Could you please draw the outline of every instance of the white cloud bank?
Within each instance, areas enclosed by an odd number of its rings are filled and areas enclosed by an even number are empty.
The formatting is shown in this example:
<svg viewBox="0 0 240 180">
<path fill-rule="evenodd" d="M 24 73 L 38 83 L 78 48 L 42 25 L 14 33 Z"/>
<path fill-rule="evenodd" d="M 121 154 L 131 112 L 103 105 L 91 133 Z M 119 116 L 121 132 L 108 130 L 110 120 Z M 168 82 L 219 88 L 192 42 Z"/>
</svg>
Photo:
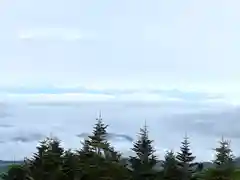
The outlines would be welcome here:
<svg viewBox="0 0 240 180">
<path fill-rule="evenodd" d="M 56 40 L 65 41 L 77 41 L 87 39 L 94 39 L 94 34 L 86 33 L 85 34 L 78 29 L 64 28 L 30 28 L 26 29 L 23 29 L 19 31 L 17 36 L 22 40 L 27 41 L 31 40 L 46 41 Z"/>
<path fill-rule="evenodd" d="M 184 103 L 192 103 L 215 104 L 224 104 L 239 105 L 240 103 L 239 99 L 234 98 L 232 99 L 226 96 L 212 97 L 205 96 L 201 97 L 196 97 L 200 94 L 197 93 L 187 98 L 188 92 L 181 96 L 176 96 L 169 94 L 158 92 L 159 93 L 149 92 L 139 92 L 135 91 L 137 92 L 127 93 L 123 92 L 114 94 L 115 93 L 105 94 L 104 92 L 100 93 L 93 93 L 89 92 L 81 93 L 60 93 L 54 94 L 48 93 L 35 93 L 31 94 L 11 93 L 1 94 L 0 97 L 1 102 L 14 102 L 39 103 L 68 103 L 91 102 L 122 102 L 137 103 L 135 102 L 144 103 L 167 103 L 165 104 L 171 103 L 175 103 L 179 104 Z"/>
</svg>

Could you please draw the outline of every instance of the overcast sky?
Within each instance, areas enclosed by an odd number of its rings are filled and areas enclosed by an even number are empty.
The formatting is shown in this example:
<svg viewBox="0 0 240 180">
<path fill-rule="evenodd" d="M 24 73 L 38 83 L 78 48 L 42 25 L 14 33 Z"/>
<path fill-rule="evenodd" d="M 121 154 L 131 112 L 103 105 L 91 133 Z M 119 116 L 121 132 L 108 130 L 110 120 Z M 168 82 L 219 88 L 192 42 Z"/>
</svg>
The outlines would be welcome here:
<svg viewBox="0 0 240 180">
<path fill-rule="evenodd" d="M 124 0 L 118 1 L 106 0 L 102 1 L 96 0 L 47 0 L 36 1 L 28 0 L 2 0 L 0 6 L 1 33 L 0 38 L 0 60 L 1 64 L 0 69 L 1 74 L 0 81 L 1 86 L 11 85 L 38 86 L 54 85 L 69 86 L 76 85 L 96 87 L 153 87 L 178 87 L 184 88 L 193 87 L 201 89 L 219 90 L 219 89 L 228 91 L 240 89 L 237 84 L 240 79 L 239 62 L 240 54 L 239 50 L 240 38 L 240 22 L 239 1 L 235 0 L 170 0 L 166 1 L 160 0 L 147 1 L 143 0 Z"/>
<path fill-rule="evenodd" d="M 223 135 L 233 141 L 233 148 L 238 157 L 240 153 L 238 146 L 240 139 L 239 128 L 240 80 L 240 48 L 240 1 L 234 0 L 113 0 L 0 0 L 0 7 L 0 100 L 1 104 L 0 111 L 0 159 L 21 159 L 25 156 L 29 156 L 35 149 L 38 140 L 52 133 L 57 134 L 70 147 L 78 147 L 79 141 L 77 134 L 90 132 L 97 113 L 102 110 L 107 123 L 111 125 L 111 131 L 116 133 L 125 134 L 134 137 L 146 118 L 151 130 L 151 136 L 156 142 L 156 148 L 161 152 L 166 148 L 178 150 L 181 139 L 185 132 L 189 133 L 192 139 L 192 146 L 199 160 L 209 160 L 212 156 L 212 150 L 215 146 L 216 141 Z M 126 151 L 132 146 L 128 142 L 115 142 Z M 64 89 L 62 88 L 75 86 L 86 87 L 77 89 Z M 79 103 L 81 101 L 90 101 L 93 103 Z M 128 88 L 136 89 L 129 93 Z M 18 104 L 27 101 L 27 105 Z M 6 96 L 6 92 L 11 93 Z"/>
</svg>

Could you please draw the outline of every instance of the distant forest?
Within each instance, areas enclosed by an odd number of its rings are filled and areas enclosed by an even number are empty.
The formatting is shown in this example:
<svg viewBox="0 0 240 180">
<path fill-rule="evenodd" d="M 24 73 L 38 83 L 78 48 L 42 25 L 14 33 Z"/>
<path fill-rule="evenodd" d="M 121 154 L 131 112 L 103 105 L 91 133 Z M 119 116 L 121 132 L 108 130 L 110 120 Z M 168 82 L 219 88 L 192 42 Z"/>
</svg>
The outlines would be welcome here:
<svg viewBox="0 0 240 180">
<path fill-rule="evenodd" d="M 155 153 L 153 144 L 153 140 L 149 138 L 149 133 L 146 123 L 140 130 L 131 150 L 136 154 L 127 158 L 122 156 L 121 152 L 116 151 L 107 138 L 108 133 L 107 130 L 108 125 L 103 122 L 102 118 L 97 118 L 92 132 L 82 143 L 82 148 L 74 151 L 69 149 L 64 149 L 61 145 L 61 141 L 56 138 L 47 138 L 38 145 L 35 152 L 32 156 L 19 163 L 8 164 L 8 168 L 1 174 L 1 178 L 5 180 L 236 180 L 240 179 L 240 171 L 238 168 L 240 164 L 239 158 L 235 158 L 230 147 L 229 141 L 222 138 L 219 142 L 219 146 L 214 149 L 215 153 L 215 157 L 212 161 L 212 163 L 196 162 L 196 158 L 191 151 L 189 137 L 185 136 L 182 141 L 179 152 L 168 151 L 163 156 L 165 160 L 159 160 Z"/>
</svg>

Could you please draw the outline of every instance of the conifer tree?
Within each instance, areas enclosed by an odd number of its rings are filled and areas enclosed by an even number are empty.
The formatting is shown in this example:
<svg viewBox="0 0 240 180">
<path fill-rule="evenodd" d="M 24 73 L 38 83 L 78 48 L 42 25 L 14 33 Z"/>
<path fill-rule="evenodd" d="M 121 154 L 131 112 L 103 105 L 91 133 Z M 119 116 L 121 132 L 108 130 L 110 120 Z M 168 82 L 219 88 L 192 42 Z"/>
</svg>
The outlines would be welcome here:
<svg viewBox="0 0 240 180">
<path fill-rule="evenodd" d="M 190 143 L 188 138 L 187 135 L 184 138 L 184 139 L 181 144 L 183 145 L 180 148 L 180 152 L 178 152 L 176 158 L 178 162 L 178 168 L 181 174 L 181 179 L 184 180 L 188 180 L 192 179 L 197 164 L 195 162 L 194 164 L 195 156 L 193 156 L 191 151 L 190 148 Z"/>
<path fill-rule="evenodd" d="M 154 142 L 153 141 L 149 139 L 148 130 L 146 124 L 146 122 L 144 126 L 144 127 L 140 129 L 140 133 L 139 134 L 138 139 L 134 144 L 132 149 L 136 154 L 136 156 L 131 156 L 129 162 L 130 160 L 132 170 L 133 172 L 133 178 L 137 180 L 153 179 L 156 174 L 155 173 L 154 168 L 157 162 L 157 160 L 155 154 L 155 150 L 152 144 Z"/>
<path fill-rule="evenodd" d="M 99 117 L 96 119 L 97 121 L 93 129 L 93 132 L 91 136 L 89 136 L 89 139 L 86 139 L 83 145 L 84 145 L 85 151 L 87 147 L 89 150 L 94 152 L 101 156 L 102 156 L 106 159 L 112 160 L 115 161 L 119 161 L 121 156 L 117 151 L 115 151 L 114 147 L 111 146 L 107 139 L 107 134 L 108 136 L 107 129 L 108 125 L 106 125 L 104 124 L 100 113 Z"/>
<path fill-rule="evenodd" d="M 164 179 L 169 180 L 178 180 L 179 178 L 178 161 L 177 163 L 176 157 L 173 151 L 168 151 L 165 156 L 165 159 L 163 163 L 163 175 Z"/>
<path fill-rule="evenodd" d="M 28 170 L 28 171 L 35 180 L 40 180 L 44 178 L 45 171 L 44 166 L 44 156 L 47 151 L 48 147 L 47 144 L 47 140 L 42 140 L 44 141 L 41 141 L 39 146 L 37 146 L 37 152 L 33 154 L 33 157 L 29 159 L 25 159 L 24 164 L 24 165 Z"/>
<path fill-rule="evenodd" d="M 80 165 L 83 171 L 84 175 L 85 178 L 90 179 L 112 179 L 110 178 L 116 179 L 120 178 L 121 179 L 123 178 L 122 174 L 122 170 L 124 170 L 124 167 L 120 165 L 120 153 L 114 150 L 114 149 L 110 144 L 107 139 L 107 129 L 108 125 L 105 125 L 102 120 L 101 114 L 100 114 L 95 125 L 94 126 L 92 135 L 87 139 L 84 140 L 82 149 L 79 151 L 80 161 Z"/>
<path fill-rule="evenodd" d="M 232 151 L 230 147 L 230 142 L 226 140 L 222 137 L 222 139 L 219 143 L 220 145 L 219 147 L 214 149 L 216 153 L 215 157 L 215 161 L 214 159 L 213 162 L 215 165 L 215 167 L 212 172 L 212 176 L 211 179 L 225 180 L 229 180 L 232 179 L 233 174 L 234 170 L 234 160 L 233 162 L 234 157 Z"/>
<path fill-rule="evenodd" d="M 62 169 L 64 176 L 64 180 L 71 180 L 80 179 L 82 177 L 82 173 L 81 169 L 79 165 L 80 164 L 78 155 L 70 150 L 64 152 L 63 160 L 63 164 Z"/>
<path fill-rule="evenodd" d="M 82 172 L 82 178 L 85 179 L 101 179 L 102 172 L 103 162 L 104 161 L 102 148 L 106 142 L 106 130 L 107 126 L 102 122 L 101 114 L 96 120 L 97 121 L 93 128 L 93 130 L 92 135 L 91 135 L 82 142 L 82 148 L 78 151 L 77 152 L 80 162 L 79 161 L 79 166 Z"/>
<path fill-rule="evenodd" d="M 234 157 L 232 151 L 230 147 L 230 142 L 226 140 L 225 141 L 223 137 L 222 138 L 221 142 L 220 140 L 219 142 L 220 146 L 219 147 L 214 149 L 216 153 L 215 156 L 215 160 L 212 162 L 218 167 L 227 166 L 234 163 L 233 162 Z"/>
<path fill-rule="evenodd" d="M 30 173 L 31 177 L 32 177 L 36 180 L 43 180 L 41 179 L 48 180 L 55 180 L 60 179 L 63 175 L 61 170 L 62 168 L 62 156 L 65 150 L 61 147 L 60 142 L 57 138 L 47 138 L 47 139 L 41 142 L 39 147 L 38 148 L 38 152 L 34 155 L 32 159 L 28 159 L 25 161 L 25 165 Z"/>
<path fill-rule="evenodd" d="M 106 138 L 107 138 L 107 130 L 108 125 L 105 125 L 102 120 L 101 113 L 100 113 L 99 117 L 95 120 L 97 121 L 95 125 L 94 126 L 93 131 L 91 136 L 89 136 L 89 140 L 87 140 L 85 141 L 86 145 L 88 145 L 93 151 L 99 155 L 103 155 L 103 149 L 107 149 L 109 145 Z"/>
</svg>

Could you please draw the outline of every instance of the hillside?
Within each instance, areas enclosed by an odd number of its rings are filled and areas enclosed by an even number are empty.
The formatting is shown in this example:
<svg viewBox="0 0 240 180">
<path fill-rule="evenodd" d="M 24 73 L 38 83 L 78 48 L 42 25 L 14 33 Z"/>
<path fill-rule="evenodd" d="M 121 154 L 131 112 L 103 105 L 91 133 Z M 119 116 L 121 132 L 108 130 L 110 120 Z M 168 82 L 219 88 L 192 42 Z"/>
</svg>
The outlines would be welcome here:
<svg viewBox="0 0 240 180">
<path fill-rule="evenodd" d="M 0 160 L 0 172 L 4 172 L 7 171 L 7 170 L 9 166 L 9 165 L 16 164 L 20 164 L 24 162 L 22 161 L 4 161 Z"/>
</svg>

